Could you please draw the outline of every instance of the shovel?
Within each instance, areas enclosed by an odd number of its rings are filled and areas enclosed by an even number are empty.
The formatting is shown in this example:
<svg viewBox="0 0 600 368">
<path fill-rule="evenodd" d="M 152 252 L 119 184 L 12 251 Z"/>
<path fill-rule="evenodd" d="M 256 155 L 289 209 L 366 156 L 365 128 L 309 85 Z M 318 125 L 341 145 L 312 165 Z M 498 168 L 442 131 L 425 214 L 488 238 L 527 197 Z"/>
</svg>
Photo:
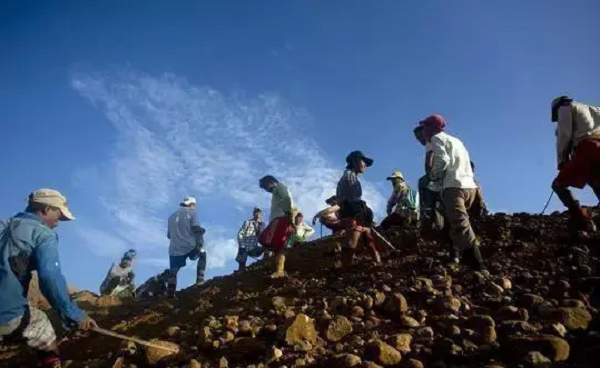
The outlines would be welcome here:
<svg viewBox="0 0 600 368">
<path fill-rule="evenodd" d="M 378 232 L 375 228 L 371 227 L 371 231 L 383 242 L 390 248 L 395 251 L 397 250 L 393 245 Z"/>
<path fill-rule="evenodd" d="M 126 336 L 98 327 L 91 329 L 96 332 L 104 335 L 134 342 L 140 345 L 163 350 L 168 351 L 175 354 L 179 353 L 179 350 L 163 346 L 158 345 L 151 342 L 132 337 Z"/>
</svg>

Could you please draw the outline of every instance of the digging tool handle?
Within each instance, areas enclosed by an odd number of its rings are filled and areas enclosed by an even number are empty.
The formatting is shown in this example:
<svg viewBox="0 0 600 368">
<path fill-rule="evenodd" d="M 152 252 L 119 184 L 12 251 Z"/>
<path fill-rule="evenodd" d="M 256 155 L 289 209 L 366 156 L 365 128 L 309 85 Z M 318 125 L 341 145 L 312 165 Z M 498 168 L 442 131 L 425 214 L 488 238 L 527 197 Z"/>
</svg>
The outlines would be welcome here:
<svg viewBox="0 0 600 368">
<path fill-rule="evenodd" d="M 152 343 L 148 341 L 143 340 L 133 337 L 123 335 L 98 327 L 91 329 L 96 332 L 104 335 L 113 337 L 134 342 L 141 345 L 158 349 L 169 351 L 176 354 L 180 351 L 171 348 L 158 345 Z"/>
<path fill-rule="evenodd" d="M 377 231 L 372 227 L 371 229 L 373 233 L 389 247 L 393 250 L 395 251 L 397 249 L 386 239 Z"/>
</svg>

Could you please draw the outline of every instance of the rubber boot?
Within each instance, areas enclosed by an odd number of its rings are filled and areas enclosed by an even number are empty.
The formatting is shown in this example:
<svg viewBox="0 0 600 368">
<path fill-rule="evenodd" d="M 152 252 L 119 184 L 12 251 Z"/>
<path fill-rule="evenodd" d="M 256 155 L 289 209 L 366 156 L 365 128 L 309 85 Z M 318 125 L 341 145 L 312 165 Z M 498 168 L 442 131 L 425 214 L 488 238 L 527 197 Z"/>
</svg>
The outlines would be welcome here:
<svg viewBox="0 0 600 368">
<path fill-rule="evenodd" d="M 577 207 L 573 207 L 568 210 L 571 216 L 571 224 L 570 228 L 575 231 L 596 232 L 596 226 L 590 215 L 589 211 L 580 207 L 577 201 Z"/>
<path fill-rule="evenodd" d="M 271 278 L 280 278 L 285 277 L 284 264 L 285 266 L 285 255 L 281 253 L 277 253 L 275 256 L 275 260 L 276 270 L 271 276 Z"/>
</svg>

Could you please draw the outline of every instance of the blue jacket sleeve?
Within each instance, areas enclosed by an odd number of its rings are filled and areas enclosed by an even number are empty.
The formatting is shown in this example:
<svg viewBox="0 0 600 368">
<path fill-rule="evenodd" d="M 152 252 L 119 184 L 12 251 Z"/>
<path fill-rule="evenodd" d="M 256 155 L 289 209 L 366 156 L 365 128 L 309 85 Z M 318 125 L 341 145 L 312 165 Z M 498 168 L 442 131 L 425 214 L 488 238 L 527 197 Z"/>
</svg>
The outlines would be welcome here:
<svg viewBox="0 0 600 368">
<path fill-rule="evenodd" d="M 61 271 L 58 254 L 58 240 L 56 234 L 51 234 L 44 234 L 39 237 L 38 244 L 33 253 L 33 257 L 35 262 L 38 273 L 40 289 L 42 293 L 48 300 L 52 307 L 57 310 L 62 320 L 68 325 L 68 321 L 78 323 L 87 317 L 85 313 L 73 302 L 69 298 L 66 281 Z"/>
</svg>

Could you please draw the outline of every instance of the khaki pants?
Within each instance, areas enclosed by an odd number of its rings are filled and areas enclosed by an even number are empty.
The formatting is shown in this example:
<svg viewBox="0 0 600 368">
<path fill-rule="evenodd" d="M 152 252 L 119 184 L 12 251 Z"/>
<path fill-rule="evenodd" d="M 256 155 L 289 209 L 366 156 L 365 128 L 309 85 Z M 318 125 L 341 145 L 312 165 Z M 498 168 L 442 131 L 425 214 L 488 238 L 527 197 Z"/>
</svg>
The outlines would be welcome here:
<svg viewBox="0 0 600 368">
<path fill-rule="evenodd" d="M 453 242 L 455 248 L 462 252 L 475 246 L 479 245 L 473 230 L 469 219 L 468 210 L 473 204 L 477 196 L 477 189 L 446 188 L 441 194 L 445 210 L 446 216 L 450 222 L 450 236 Z"/>
</svg>

